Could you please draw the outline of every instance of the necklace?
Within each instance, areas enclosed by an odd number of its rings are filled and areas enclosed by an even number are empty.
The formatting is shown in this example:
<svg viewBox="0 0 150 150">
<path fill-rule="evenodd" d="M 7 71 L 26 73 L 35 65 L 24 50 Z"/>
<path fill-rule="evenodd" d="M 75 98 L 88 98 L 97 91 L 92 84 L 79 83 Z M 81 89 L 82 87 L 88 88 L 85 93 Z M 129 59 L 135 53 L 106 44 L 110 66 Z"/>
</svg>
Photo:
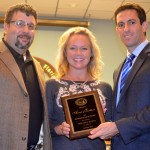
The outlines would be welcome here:
<svg viewBox="0 0 150 150">
<path fill-rule="evenodd" d="M 89 78 L 88 77 L 86 81 L 82 83 L 78 83 L 74 81 L 69 77 L 71 76 L 68 76 L 68 77 L 72 83 L 76 86 L 77 90 L 79 88 L 84 88 L 84 85 L 88 82 Z"/>
</svg>

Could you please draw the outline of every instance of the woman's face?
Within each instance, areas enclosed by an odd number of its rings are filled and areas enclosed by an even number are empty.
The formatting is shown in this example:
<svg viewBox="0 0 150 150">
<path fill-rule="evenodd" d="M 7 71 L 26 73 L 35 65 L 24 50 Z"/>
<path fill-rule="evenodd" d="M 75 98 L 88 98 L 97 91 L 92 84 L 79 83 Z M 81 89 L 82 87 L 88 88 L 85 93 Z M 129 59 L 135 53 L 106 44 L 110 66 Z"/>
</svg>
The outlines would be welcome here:
<svg viewBox="0 0 150 150">
<path fill-rule="evenodd" d="M 81 34 L 73 34 L 69 39 L 67 44 L 66 51 L 66 55 L 69 65 L 69 69 L 74 69 L 79 70 L 86 69 L 87 71 L 87 65 L 89 64 L 92 53 L 91 50 L 91 43 L 88 37 L 88 36 Z"/>
</svg>

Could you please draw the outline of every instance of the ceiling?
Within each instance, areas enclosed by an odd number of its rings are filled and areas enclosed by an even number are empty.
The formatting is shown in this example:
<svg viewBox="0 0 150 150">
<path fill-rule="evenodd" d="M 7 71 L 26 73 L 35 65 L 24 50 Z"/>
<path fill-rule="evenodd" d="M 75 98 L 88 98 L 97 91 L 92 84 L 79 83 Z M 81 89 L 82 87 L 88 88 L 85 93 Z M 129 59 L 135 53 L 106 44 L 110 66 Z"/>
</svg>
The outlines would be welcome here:
<svg viewBox="0 0 150 150">
<path fill-rule="evenodd" d="M 75 19 L 73 20 L 81 19 L 85 20 L 94 19 L 104 19 L 109 20 L 113 19 L 113 14 L 117 7 L 123 4 L 128 2 L 137 3 L 141 5 L 145 10 L 147 14 L 147 18 L 149 22 L 150 20 L 150 0 L 0 0 L 0 16 L 2 16 L 3 18 L 4 13 L 10 5 L 16 4 L 17 3 L 24 2 L 33 6 L 37 11 L 39 17 L 43 17 L 49 19 L 53 18 L 54 19 L 62 18 L 69 19 Z"/>
</svg>

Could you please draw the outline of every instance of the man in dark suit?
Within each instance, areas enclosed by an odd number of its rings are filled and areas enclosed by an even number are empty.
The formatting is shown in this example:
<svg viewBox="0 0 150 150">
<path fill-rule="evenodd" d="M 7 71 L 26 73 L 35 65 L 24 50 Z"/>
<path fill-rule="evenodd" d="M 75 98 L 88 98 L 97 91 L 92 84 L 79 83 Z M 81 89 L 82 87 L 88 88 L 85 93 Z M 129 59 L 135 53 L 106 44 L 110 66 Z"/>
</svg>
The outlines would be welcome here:
<svg viewBox="0 0 150 150">
<path fill-rule="evenodd" d="M 133 60 L 131 65 L 131 69 L 129 73 L 124 86 L 121 92 L 120 91 L 121 82 L 122 76 L 122 72 L 125 61 L 115 70 L 114 75 L 114 92 L 113 94 L 114 98 L 112 109 L 113 111 L 112 122 L 107 122 L 100 125 L 90 133 L 92 134 L 88 137 L 92 139 L 100 136 L 101 139 L 105 139 L 112 138 L 112 150 L 149 150 L 150 148 L 150 44 L 146 37 L 146 32 L 148 27 L 148 23 L 146 20 L 146 14 L 143 8 L 136 4 L 126 4 L 119 7 L 115 12 L 116 31 L 127 48 L 127 56 L 133 53 L 135 57 Z"/>
<path fill-rule="evenodd" d="M 30 6 L 26 4 L 17 4 L 9 8 L 5 16 L 4 27 L 4 36 L 0 44 L 0 115 L 0 150 L 32 150 L 36 149 L 39 138 L 41 128 L 43 123 L 43 130 L 44 134 L 43 147 L 44 150 L 51 150 L 51 141 L 49 128 L 48 113 L 45 94 L 45 89 L 44 72 L 41 67 L 39 63 L 31 56 L 29 50 L 28 50 L 34 39 L 35 32 L 37 21 L 37 15 L 35 10 Z"/>
</svg>

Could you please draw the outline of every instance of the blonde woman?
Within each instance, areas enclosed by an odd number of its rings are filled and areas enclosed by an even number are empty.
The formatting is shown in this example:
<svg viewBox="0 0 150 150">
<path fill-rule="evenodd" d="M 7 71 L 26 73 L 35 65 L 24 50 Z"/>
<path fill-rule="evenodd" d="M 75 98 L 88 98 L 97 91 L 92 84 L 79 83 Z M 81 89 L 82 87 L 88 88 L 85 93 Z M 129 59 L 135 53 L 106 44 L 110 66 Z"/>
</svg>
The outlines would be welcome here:
<svg viewBox="0 0 150 150">
<path fill-rule="evenodd" d="M 52 144 L 54 150 L 69 150 L 73 149 L 78 150 L 105 150 L 106 148 L 104 141 L 99 139 L 91 140 L 87 137 L 73 140 L 69 140 L 70 125 L 66 123 L 62 105 L 61 102 L 60 97 L 80 93 L 97 90 L 107 119 L 109 119 L 110 114 L 109 107 L 111 99 L 112 93 L 111 87 L 108 83 L 102 82 L 100 79 L 99 80 L 103 63 L 101 60 L 100 50 L 97 44 L 94 35 L 87 28 L 81 27 L 74 27 L 69 29 L 60 37 L 59 44 L 59 50 L 57 60 L 57 78 L 48 80 L 46 85 L 49 116 L 51 126 Z"/>
</svg>

